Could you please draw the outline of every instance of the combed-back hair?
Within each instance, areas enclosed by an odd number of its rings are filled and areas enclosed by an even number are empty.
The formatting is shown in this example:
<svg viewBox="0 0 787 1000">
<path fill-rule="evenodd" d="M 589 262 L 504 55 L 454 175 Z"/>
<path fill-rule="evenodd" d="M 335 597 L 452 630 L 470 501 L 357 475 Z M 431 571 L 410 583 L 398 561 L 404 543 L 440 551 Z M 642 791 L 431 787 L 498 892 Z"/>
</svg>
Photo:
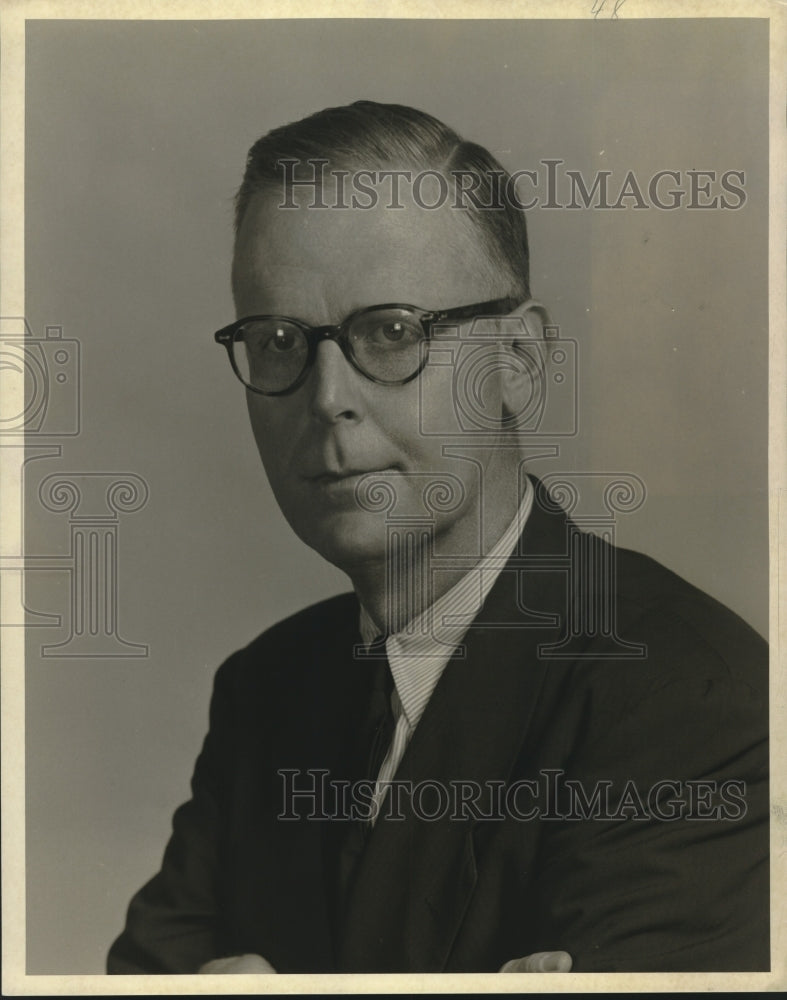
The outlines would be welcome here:
<svg viewBox="0 0 787 1000">
<path fill-rule="evenodd" d="M 248 153 L 244 176 L 235 201 L 236 235 L 253 194 L 273 190 L 283 191 L 287 175 L 282 160 L 304 164 L 317 160 L 328 160 L 327 169 L 403 169 L 436 171 L 445 176 L 453 201 L 456 197 L 459 173 L 473 175 L 472 197 L 462 196 L 459 215 L 468 221 L 480 239 L 491 269 L 506 286 L 502 293 L 529 298 L 529 253 L 525 213 L 509 198 L 499 196 L 510 176 L 487 149 L 462 139 L 455 131 L 427 113 L 402 105 L 360 101 L 346 106 L 324 109 L 296 122 L 276 128 L 257 140 Z"/>
</svg>

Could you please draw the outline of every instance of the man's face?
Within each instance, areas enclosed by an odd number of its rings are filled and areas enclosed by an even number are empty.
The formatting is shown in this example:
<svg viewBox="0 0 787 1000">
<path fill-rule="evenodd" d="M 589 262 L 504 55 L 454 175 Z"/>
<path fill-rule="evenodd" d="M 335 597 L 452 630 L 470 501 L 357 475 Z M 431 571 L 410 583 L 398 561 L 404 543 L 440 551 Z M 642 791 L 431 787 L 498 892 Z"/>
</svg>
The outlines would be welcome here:
<svg viewBox="0 0 787 1000">
<path fill-rule="evenodd" d="M 468 453 L 471 460 L 443 455 L 444 444 L 463 441 L 454 407 L 451 367 L 428 364 L 416 379 L 400 387 L 375 384 L 352 367 L 335 341 L 320 342 L 315 363 L 302 386 L 287 396 L 268 397 L 247 391 L 248 408 L 257 446 L 278 504 L 298 537 L 347 573 L 385 558 L 386 512 L 362 508 L 355 490 L 364 473 L 377 472 L 396 492 L 395 516 L 424 516 L 424 487 L 449 475 L 460 482 L 464 498 L 455 509 L 434 514 L 435 536 L 444 554 L 475 553 L 478 548 L 482 490 L 494 490 L 501 466 L 512 462 L 510 448 L 501 454 L 492 443 Z M 291 316 L 312 325 L 337 324 L 356 309 L 395 301 L 430 309 L 452 308 L 505 295 L 504 278 L 496 288 L 484 276 L 477 239 L 451 208 L 431 212 L 410 204 L 400 211 L 385 208 L 333 210 L 276 208 L 277 195 L 255 195 L 241 225 L 232 278 L 238 317 L 267 313 Z M 493 375 L 484 385 L 485 411 L 502 413 L 505 389 Z M 445 429 L 444 435 L 423 434 L 423 428 Z"/>
</svg>

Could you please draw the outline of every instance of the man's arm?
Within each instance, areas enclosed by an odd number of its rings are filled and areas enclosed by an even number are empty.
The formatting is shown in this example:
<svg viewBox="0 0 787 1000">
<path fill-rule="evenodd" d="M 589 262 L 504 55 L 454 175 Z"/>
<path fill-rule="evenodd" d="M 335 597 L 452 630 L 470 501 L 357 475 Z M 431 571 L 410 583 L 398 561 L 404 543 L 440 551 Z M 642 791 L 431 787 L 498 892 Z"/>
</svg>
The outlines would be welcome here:
<svg viewBox="0 0 787 1000">
<path fill-rule="evenodd" d="M 173 820 L 173 832 L 165 851 L 161 869 L 133 898 L 128 909 L 125 929 L 113 944 L 108 955 L 107 969 L 110 974 L 173 973 L 196 973 L 201 965 L 218 956 L 217 931 L 218 841 L 222 812 L 221 773 L 226 764 L 231 722 L 229 700 L 226 689 L 229 660 L 216 673 L 210 711 L 210 726 L 192 775 L 192 798 L 176 810 Z"/>
<path fill-rule="evenodd" d="M 546 825 L 531 901 L 540 914 L 538 948 L 563 948 L 573 956 L 575 971 L 695 971 L 768 969 L 769 965 L 769 925 L 767 746 L 765 692 L 746 677 L 760 677 L 765 644 L 752 643 L 750 668 L 731 670 L 717 655 L 691 648 L 686 640 L 684 670 L 678 653 L 670 671 L 622 709 L 616 721 L 598 729 L 578 746 L 565 776 L 576 778 L 587 802 L 600 782 L 613 781 L 610 799 L 613 814 L 630 779 L 629 819 L 604 818 L 597 808 L 590 817 Z M 577 811 L 574 793 L 563 796 L 563 809 Z M 605 697 L 613 701 L 619 696 L 609 688 Z M 598 687 L 596 697 L 603 700 L 606 692 Z M 702 655 L 700 667 L 690 659 Z"/>
</svg>

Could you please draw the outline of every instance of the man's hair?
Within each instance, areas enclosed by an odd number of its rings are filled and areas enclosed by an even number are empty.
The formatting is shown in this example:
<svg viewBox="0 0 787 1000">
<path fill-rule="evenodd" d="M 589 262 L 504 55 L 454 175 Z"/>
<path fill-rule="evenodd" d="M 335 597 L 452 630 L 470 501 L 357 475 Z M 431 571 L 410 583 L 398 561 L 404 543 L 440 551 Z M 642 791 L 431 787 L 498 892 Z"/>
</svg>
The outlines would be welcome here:
<svg viewBox="0 0 787 1000">
<path fill-rule="evenodd" d="M 350 105 L 322 110 L 299 121 L 276 128 L 258 140 L 249 150 L 244 176 L 235 201 L 235 225 L 236 237 L 251 198 L 257 192 L 285 189 L 286 175 L 282 160 L 305 164 L 315 160 L 328 160 L 329 169 L 384 169 L 392 167 L 436 171 L 446 177 L 453 202 L 467 206 L 456 210 L 480 239 L 492 274 L 506 285 L 502 293 L 529 298 L 529 250 L 524 210 L 499 195 L 510 175 L 483 146 L 463 140 L 456 132 L 432 116 L 406 106 L 359 101 Z M 460 174 L 472 180 L 457 203 L 457 182 Z"/>
</svg>

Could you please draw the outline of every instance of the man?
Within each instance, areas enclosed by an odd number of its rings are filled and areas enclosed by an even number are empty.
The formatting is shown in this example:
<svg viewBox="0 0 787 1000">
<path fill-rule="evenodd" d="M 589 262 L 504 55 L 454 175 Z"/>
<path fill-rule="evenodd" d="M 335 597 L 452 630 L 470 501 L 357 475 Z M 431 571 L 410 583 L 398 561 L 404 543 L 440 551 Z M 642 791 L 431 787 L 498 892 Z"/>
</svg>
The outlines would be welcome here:
<svg viewBox="0 0 787 1000">
<path fill-rule="evenodd" d="M 217 334 L 243 384 L 260 455 L 278 503 L 299 538 L 349 575 L 354 592 L 316 605 L 278 624 L 228 660 L 217 672 L 208 734 L 194 772 L 192 799 L 178 810 L 160 873 L 133 898 L 125 930 L 109 952 L 109 972 L 273 971 L 298 972 L 563 970 L 592 971 L 748 970 L 769 968 L 765 643 L 732 613 L 653 561 L 578 530 L 543 483 L 522 473 L 544 392 L 548 316 L 530 294 L 525 220 L 505 173 L 491 156 L 425 113 L 362 101 L 273 131 L 252 148 L 238 199 L 233 285 L 238 320 Z"/>
</svg>

